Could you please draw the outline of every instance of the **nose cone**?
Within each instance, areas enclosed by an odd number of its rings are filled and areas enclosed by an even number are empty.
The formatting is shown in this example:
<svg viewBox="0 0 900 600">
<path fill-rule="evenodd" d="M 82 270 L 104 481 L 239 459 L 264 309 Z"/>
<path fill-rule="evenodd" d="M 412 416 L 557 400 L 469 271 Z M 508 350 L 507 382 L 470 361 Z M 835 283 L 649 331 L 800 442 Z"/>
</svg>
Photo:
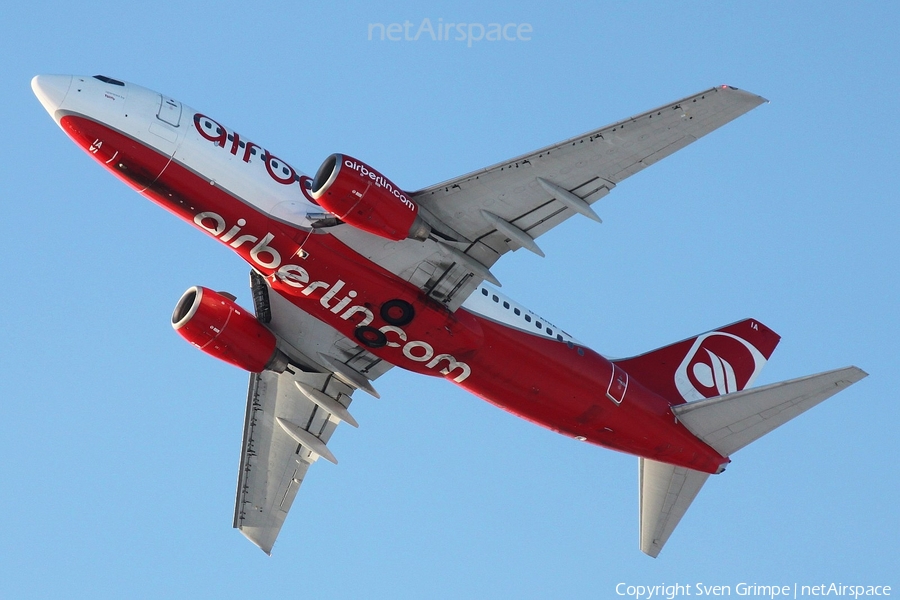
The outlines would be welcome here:
<svg viewBox="0 0 900 600">
<path fill-rule="evenodd" d="M 31 82 L 32 90 L 46 110 L 55 118 L 55 114 L 65 98 L 71 84 L 73 77 L 70 75 L 38 75 L 33 78 Z"/>
</svg>

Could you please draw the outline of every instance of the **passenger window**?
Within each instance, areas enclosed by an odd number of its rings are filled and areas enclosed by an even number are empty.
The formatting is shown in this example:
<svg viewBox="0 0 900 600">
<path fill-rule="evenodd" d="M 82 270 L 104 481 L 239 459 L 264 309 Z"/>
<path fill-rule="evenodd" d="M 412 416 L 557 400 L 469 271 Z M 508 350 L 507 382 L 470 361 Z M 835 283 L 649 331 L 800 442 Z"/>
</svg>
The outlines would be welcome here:
<svg viewBox="0 0 900 600">
<path fill-rule="evenodd" d="M 492 298 L 494 302 L 499 302 L 499 299 L 497 295 L 493 295 Z"/>
<path fill-rule="evenodd" d="M 527 322 L 531 322 L 532 320 L 531 316 L 529 315 L 525 315 L 525 319 Z"/>
<path fill-rule="evenodd" d="M 551 336 L 553 335 L 552 329 L 548 328 L 547 329 L 547 334 Z"/>
<path fill-rule="evenodd" d="M 484 296 L 488 296 L 488 290 L 484 288 L 482 288 L 481 291 Z"/>
<path fill-rule="evenodd" d="M 510 307 L 510 306 L 508 302 L 504 301 L 503 304 L 503 306 L 505 309 L 509 309 Z"/>
<path fill-rule="evenodd" d="M 518 316 L 522 315 L 520 309 L 516 308 L 514 308 L 514 314 Z"/>
</svg>

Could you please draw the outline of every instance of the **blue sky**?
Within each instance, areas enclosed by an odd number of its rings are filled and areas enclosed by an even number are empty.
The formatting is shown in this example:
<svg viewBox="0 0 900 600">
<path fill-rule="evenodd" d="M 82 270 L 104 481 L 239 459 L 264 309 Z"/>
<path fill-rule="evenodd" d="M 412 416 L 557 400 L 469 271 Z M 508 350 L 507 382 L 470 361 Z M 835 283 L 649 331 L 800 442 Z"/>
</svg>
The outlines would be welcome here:
<svg viewBox="0 0 900 600">
<path fill-rule="evenodd" d="M 900 217 L 896 157 L 900 10 L 891 3 L 736 2 L 546 3 L 296 3 L 94 2 L 89 8 L 39 1 L 6 8 L 0 26 L 4 121 L 0 163 L 2 299 L 0 360 L 3 534 L 0 538 L 0 597 L 419 597 L 614 598 L 618 583 L 801 584 L 837 582 L 900 587 L 897 451 Z M 37 73 L 105 74 L 157 89 L 215 117 L 310 173 L 333 151 L 358 156 L 410 191 L 473 170 L 725 82 L 763 95 L 771 102 L 625 182 L 595 207 L 605 224 L 575 218 L 539 240 L 547 258 L 517 251 L 493 268 L 508 293 L 605 355 L 628 356 L 746 317 L 758 318 L 784 337 L 758 383 L 768 383 L 856 363 L 872 375 L 738 454 L 726 473 L 710 479 L 657 561 L 637 550 L 637 460 L 553 434 L 504 413 L 446 383 L 395 370 L 378 382 L 381 400 L 359 397 L 353 407 L 361 428 L 340 428 L 330 443 L 341 465 L 320 462 L 311 469 L 270 559 L 230 528 L 247 375 L 194 350 L 170 329 L 169 316 L 182 291 L 195 284 L 233 291 L 248 306 L 247 265 L 218 245 L 134 193 L 95 165 L 62 134 L 31 93 L 28 80 Z M 369 41 L 368 25 L 421 21 L 530 24 L 532 39 L 502 42 Z"/>
</svg>

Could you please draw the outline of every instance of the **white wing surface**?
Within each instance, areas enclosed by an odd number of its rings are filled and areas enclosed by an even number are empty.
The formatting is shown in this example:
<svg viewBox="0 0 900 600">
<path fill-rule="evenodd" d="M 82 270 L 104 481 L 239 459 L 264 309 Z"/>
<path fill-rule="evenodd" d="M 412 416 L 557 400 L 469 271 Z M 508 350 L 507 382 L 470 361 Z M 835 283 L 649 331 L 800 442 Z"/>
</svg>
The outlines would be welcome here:
<svg viewBox="0 0 900 600">
<path fill-rule="evenodd" d="M 390 244 L 345 225 L 331 229 L 334 234 L 360 253 L 430 293 L 454 311 L 483 279 L 492 280 L 492 274 L 483 272 L 507 252 L 522 247 L 543 254 L 534 239 L 577 213 L 596 218 L 590 206 L 608 194 L 621 181 L 765 102 L 762 97 L 727 86 L 716 87 L 610 125 L 509 160 L 412 193 L 424 219 L 438 232 L 425 242 L 410 240 Z"/>
<path fill-rule="evenodd" d="M 234 525 L 248 538 L 268 554 L 272 548 L 309 466 L 324 454 L 333 457 L 325 446 L 336 428 L 337 422 L 331 419 L 328 413 L 304 397 L 294 385 L 295 379 L 290 373 L 276 374 L 269 371 L 258 374 L 251 374 L 246 411 L 234 520 Z M 332 379 L 321 386 L 338 398 L 351 388 Z M 310 438 L 305 444 L 280 423 L 296 426 Z M 330 378 L 326 375 L 321 375 L 323 381 Z M 318 443 L 326 449 L 317 448 Z"/>
<path fill-rule="evenodd" d="M 270 553 L 300 486 L 310 466 L 321 457 L 336 464 L 337 460 L 327 445 L 338 424 L 343 421 L 358 426 L 348 409 L 355 386 L 348 379 L 374 380 L 392 367 L 370 354 L 336 331 L 305 313 L 269 288 L 261 277 L 251 274 L 257 316 L 279 337 L 279 346 L 299 368 L 293 368 L 280 374 L 268 371 L 250 376 L 233 525 L 266 553 Z"/>
</svg>

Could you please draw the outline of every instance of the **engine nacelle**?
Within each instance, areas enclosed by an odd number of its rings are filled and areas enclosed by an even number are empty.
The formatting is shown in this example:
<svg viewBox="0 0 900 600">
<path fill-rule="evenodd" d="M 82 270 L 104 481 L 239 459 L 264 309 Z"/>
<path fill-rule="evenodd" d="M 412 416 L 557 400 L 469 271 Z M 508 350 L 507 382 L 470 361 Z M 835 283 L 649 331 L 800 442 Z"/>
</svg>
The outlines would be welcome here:
<svg viewBox="0 0 900 600">
<path fill-rule="evenodd" d="M 284 371 L 288 363 L 284 354 L 276 348 L 276 337 L 250 313 L 239 306 L 229 297 L 204 287 L 194 286 L 186 291 L 178 302 L 172 316 L 172 327 L 186 340 L 208 354 L 235 366 L 251 372 L 260 372 L 264 370 Z"/>
<path fill-rule="evenodd" d="M 427 239 L 431 229 L 418 214 L 418 207 L 406 193 L 377 171 L 360 161 L 346 155 L 334 154 L 326 159 L 313 179 L 310 194 L 321 206 L 348 224 L 378 236 L 397 241 L 408 238 L 423 240 Z"/>
</svg>

